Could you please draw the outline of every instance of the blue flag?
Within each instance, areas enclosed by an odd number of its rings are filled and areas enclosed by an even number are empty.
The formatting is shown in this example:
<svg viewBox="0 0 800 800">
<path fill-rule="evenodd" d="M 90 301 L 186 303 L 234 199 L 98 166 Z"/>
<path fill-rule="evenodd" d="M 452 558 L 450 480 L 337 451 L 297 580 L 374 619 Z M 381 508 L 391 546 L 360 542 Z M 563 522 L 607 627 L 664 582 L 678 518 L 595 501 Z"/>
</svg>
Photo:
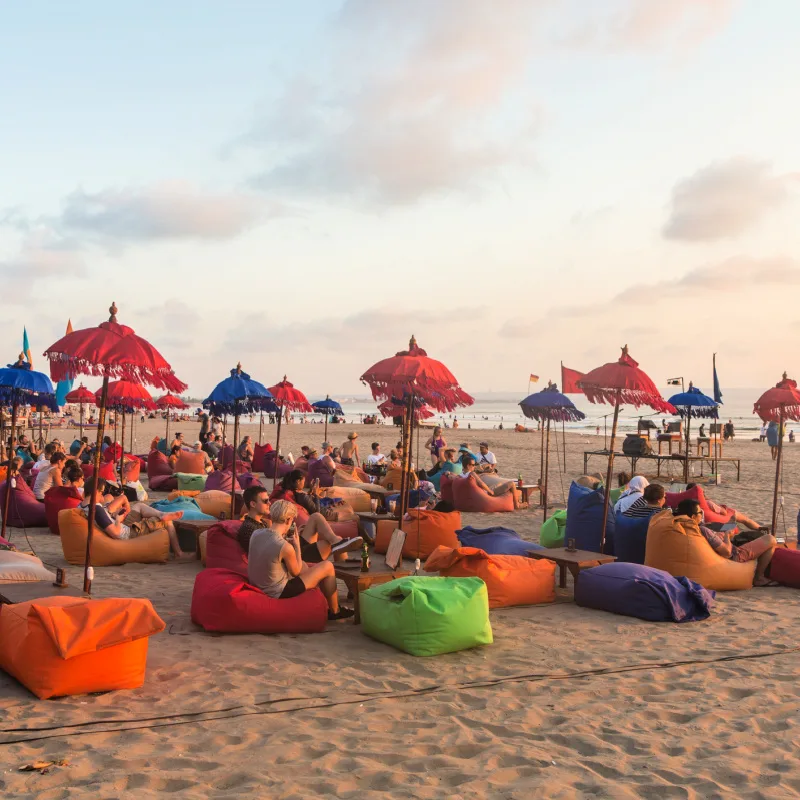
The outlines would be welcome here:
<svg viewBox="0 0 800 800">
<path fill-rule="evenodd" d="M 23 334 L 23 338 L 22 351 L 31 367 L 32 369 L 32 359 L 28 336 L 26 327 L 24 326 Z"/>
<path fill-rule="evenodd" d="M 722 404 L 723 400 L 716 368 L 716 353 L 713 356 L 713 387 L 714 399 L 716 403 Z"/>
<path fill-rule="evenodd" d="M 73 389 L 74 379 L 70 378 L 65 380 L 59 381 L 56 387 L 56 403 L 60 406 L 64 406 L 66 403 L 66 395 Z M 66 328 L 66 334 L 72 333 L 73 331 L 70 318 Z"/>
</svg>

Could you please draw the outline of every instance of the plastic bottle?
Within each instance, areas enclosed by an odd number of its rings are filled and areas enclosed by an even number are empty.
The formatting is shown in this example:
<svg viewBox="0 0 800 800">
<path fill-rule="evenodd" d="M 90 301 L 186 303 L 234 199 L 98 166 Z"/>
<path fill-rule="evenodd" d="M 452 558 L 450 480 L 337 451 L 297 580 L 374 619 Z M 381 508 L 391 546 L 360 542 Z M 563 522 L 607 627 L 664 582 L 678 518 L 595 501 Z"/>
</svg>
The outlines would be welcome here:
<svg viewBox="0 0 800 800">
<path fill-rule="evenodd" d="M 361 572 L 368 572 L 370 568 L 370 562 L 368 546 L 365 540 L 362 545 Z"/>
<path fill-rule="evenodd" d="M 418 557 L 415 561 L 414 570 L 414 575 L 418 575 L 421 567 L 421 561 Z"/>
</svg>

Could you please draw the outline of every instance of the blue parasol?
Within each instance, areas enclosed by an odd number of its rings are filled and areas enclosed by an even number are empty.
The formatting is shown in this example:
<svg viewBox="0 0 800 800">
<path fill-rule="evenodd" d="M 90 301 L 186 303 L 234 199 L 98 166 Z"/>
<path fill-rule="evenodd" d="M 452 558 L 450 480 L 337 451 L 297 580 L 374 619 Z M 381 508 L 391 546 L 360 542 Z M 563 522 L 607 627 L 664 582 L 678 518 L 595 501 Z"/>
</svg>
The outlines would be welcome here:
<svg viewBox="0 0 800 800">
<path fill-rule="evenodd" d="M 314 411 L 325 416 L 325 427 L 324 438 L 327 442 L 327 431 L 328 417 L 332 414 L 343 414 L 343 410 L 340 404 L 336 401 L 330 399 L 329 394 L 326 399 L 311 404 Z"/>
<path fill-rule="evenodd" d="M 692 418 L 701 418 L 718 419 L 718 403 L 698 389 L 690 381 L 688 390 L 674 395 L 667 400 L 675 407 L 679 416 L 686 419 L 686 449 L 684 461 L 684 482 L 688 482 L 689 472 L 690 438 L 690 426 Z M 713 450 L 716 456 L 716 443 Z"/>
</svg>

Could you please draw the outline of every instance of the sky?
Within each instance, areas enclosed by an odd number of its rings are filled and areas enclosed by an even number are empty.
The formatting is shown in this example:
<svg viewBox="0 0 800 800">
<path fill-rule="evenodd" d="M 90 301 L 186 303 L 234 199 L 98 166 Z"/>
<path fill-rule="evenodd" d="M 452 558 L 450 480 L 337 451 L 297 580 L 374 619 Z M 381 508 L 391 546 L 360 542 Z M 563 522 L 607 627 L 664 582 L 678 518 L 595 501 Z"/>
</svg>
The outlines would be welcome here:
<svg viewBox="0 0 800 800">
<path fill-rule="evenodd" d="M 792 0 L 294 0 L 189 0 L 125 2 L 31 0 L 0 9 L 0 320 L 8 338 L 3 361 L 14 360 L 26 325 L 35 358 L 63 333 L 68 317 L 76 328 L 97 325 L 115 300 L 120 320 L 156 345 L 194 396 L 204 395 L 237 364 L 269 386 L 285 375 L 309 395 L 365 393 L 358 378 L 371 364 L 405 347 L 412 333 L 428 354 L 445 362 L 468 392 L 526 390 L 529 373 L 558 380 L 560 362 L 584 372 L 617 357 L 623 344 L 658 383 L 680 374 L 709 390 L 712 352 L 724 386 L 766 387 L 799 369 L 800 227 L 794 223 L 799 209 L 800 53 L 796 45 L 800 6 Z"/>
</svg>

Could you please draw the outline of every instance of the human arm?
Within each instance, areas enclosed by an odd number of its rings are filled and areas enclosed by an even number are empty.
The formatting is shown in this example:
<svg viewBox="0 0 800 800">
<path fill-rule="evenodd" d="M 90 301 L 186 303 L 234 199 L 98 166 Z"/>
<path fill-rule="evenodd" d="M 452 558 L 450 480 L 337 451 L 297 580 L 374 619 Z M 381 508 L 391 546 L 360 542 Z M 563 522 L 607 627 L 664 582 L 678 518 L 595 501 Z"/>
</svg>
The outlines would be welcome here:
<svg viewBox="0 0 800 800">
<path fill-rule="evenodd" d="M 728 534 L 721 532 L 715 532 L 705 526 L 700 526 L 701 532 L 709 544 L 716 553 L 724 558 L 728 558 L 732 555 L 733 549 Z"/>
<path fill-rule="evenodd" d="M 287 534 L 286 543 L 281 551 L 281 558 L 285 565 L 287 570 L 292 577 L 298 576 L 302 571 L 303 564 L 301 556 L 299 540 L 299 535 L 296 531 L 294 534 Z"/>
<path fill-rule="evenodd" d="M 475 472 L 469 474 L 477 486 L 487 494 L 492 494 L 492 492 L 489 488 Z"/>
<path fill-rule="evenodd" d="M 53 471 L 53 486 L 63 486 L 62 468 L 59 464 Z"/>
</svg>

